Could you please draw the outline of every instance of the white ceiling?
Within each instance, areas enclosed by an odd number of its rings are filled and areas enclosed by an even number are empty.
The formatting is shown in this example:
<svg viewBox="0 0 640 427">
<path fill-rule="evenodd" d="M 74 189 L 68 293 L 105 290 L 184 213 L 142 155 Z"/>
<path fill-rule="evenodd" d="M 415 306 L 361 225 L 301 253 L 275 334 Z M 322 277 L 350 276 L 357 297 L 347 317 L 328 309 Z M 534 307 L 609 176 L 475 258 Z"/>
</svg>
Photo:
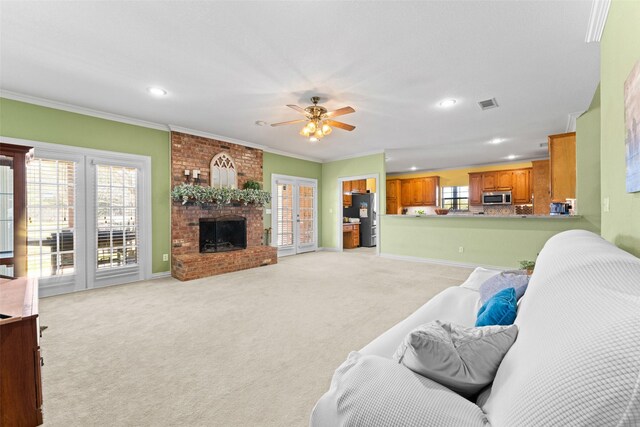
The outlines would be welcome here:
<svg viewBox="0 0 640 427">
<path fill-rule="evenodd" d="M 162 124 L 179 126 L 263 145 L 294 154 L 325 160 L 386 149 L 388 171 L 431 169 L 500 162 L 511 153 L 520 159 L 538 158 L 546 155 L 539 145 L 548 134 L 566 132 L 568 115 L 587 108 L 599 80 L 599 44 L 585 44 L 591 1 L 535 1 L 315 2 L 311 1 L 209 2 L 174 1 L 34 2 L 1 2 L 0 89 Z M 286 104 L 308 105 L 308 97 L 318 94 L 328 109 L 350 105 L 358 111 L 341 119 L 358 127 L 353 133 L 337 129 L 318 144 L 308 143 L 298 134 L 299 126 L 273 128 L 255 126 L 255 120 L 277 122 L 299 118 Z M 495 96 L 501 107 L 481 112 L 476 102 Z M 166 89 L 169 96 L 159 99 L 149 95 L 145 88 L 156 85 Z M 436 104 L 449 96 L 459 101 L 454 107 L 443 111 Z M 491 145 L 486 142 L 495 137 L 506 138 L 503 144 Z"/>
</svg>

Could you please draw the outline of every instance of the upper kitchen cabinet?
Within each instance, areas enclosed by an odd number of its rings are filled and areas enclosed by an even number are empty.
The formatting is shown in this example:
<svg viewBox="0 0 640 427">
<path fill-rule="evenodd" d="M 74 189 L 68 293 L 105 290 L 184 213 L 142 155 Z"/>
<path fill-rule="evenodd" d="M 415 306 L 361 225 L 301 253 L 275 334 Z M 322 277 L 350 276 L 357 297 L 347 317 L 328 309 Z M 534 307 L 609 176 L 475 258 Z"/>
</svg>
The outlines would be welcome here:
<svg viewBox="0 0 640 427">
<path fill-rule="evenodd" d="M 352 181 L 344 181 L 343 184 L 343 206 L 346 207 L 350 207 L 352 204 L 352 197 L 351 193 L 352 189 Z"/>
<path fill-rule="evenodd" d="M 515 185 L 514 178 L 514 171 L 508 170 L 502 171 L 496 171 L 496 190 L 502 191 L 506 191 L 514 189 Z"/>
<path fill-rule="evenodd" d="M 497 184 L 497 173 L 495 172 L 486 172 L 482 174 L 482 187 L 483 191 L 492 191 L 496 190 Z"/>
<path fill-rule="evenodd" d="M 400 198 L 401 190 L 401 183 L 399 179 L 392 180 L 387 180 L 386 185 L 386 214 L 399 214 L 401 210 Z"/>
<path fill-rule="evenodd" d="M 351 192 L 354 193 L 366 193 L 367 187 L 367 180 L 365 179 L 360 179 L 362 180 L 357 180 L 351 181 Z"/>
<path fill-rule="evenodd" d="M 549 165 L 550 171 L 550 179 L 551 201 L 565 202 L 569 198 L 575 198 L 576 180 L 576 136 L 575 132 L 548 136 L 548 141 L 550 161 Z"/>
<path fill-rule="evenodd" d="M 535 215 L 549 215 L 550 211 L 550 181 L 549 160 L 540 160 L 538 161 L 533 161 L 532 164 L 531 180 L 532 184 L 534 212 Z"/>
<path fill-rule="evenodd" d="M 531 203 L 531 169 L 525 169 L 515 170 L 511 172 L 512 182 L 512 198 L 514 204 L 527 204 Z"/>
<path fill-rule="evenodd" d="M 439 182 L 439 177 L 430 177 L 410 179 L 405 179 L 401 180 L 400 193 L 401 191 L 401 206 L 429 206 L 436 205 L 438 200 Z"/>
<path fill-rule="evenodd" d="M 469 205 L 482 205 L 483 181 L 483 173 L 469 173 Z"/>
</svg>

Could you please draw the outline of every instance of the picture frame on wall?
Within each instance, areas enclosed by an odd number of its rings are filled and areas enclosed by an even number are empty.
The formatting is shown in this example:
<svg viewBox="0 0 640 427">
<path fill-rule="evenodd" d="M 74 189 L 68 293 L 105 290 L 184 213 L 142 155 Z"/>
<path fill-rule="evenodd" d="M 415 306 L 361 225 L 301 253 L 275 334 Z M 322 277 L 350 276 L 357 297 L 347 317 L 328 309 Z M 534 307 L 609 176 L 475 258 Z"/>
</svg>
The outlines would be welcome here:
<svg viewBox="0 0 640 427">
<path fill-rule="evenodd" d="M 628 193 L 636 192 L 640 191 L 640 59 L 635 64 L 625 82 L 624 87 L 625 125 L 625 146 L 626 168 L 626 189 Z"/>
</svg>

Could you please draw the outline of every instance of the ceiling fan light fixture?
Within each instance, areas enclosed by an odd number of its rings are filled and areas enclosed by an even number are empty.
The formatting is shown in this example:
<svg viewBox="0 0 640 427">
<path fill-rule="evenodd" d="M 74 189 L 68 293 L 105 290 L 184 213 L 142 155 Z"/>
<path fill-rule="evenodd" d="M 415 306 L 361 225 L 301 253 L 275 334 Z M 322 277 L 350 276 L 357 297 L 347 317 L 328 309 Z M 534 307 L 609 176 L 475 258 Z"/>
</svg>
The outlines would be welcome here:
<svg viewBox="0 0 640 427">
<path fill-rule="evenodd" d="M 314 134 L 315 137 L 319 139 L 321 139 L 324 135 L 321 129 L 317 129 L 315 133 Z"/>
<path fill-rule="evenodd" d="M 317 128 L 315 122 L 311 121 L 306 126 L 310 134 L 316 132 Z"/>
<path fill-rule="evenodd" d="M 317 142 L 318 140 L 319 139 L 314 136 L 311 136 L 309 139 L 310 142 Z"/>
<path fill-rule="evenodd" d="M 332 128 L 327 124 L 326 123 L 322 125 L 322 131 L 324 135 L 328 135 L 332 132 Z"/>
</svg>

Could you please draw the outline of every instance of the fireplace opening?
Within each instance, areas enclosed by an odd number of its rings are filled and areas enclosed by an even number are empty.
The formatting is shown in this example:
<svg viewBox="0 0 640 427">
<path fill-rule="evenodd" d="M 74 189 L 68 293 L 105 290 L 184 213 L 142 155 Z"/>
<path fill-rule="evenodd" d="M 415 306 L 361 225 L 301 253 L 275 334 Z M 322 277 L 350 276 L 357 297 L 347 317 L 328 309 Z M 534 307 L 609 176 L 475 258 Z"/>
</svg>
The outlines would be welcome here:
<svg viewBox="0 0 640 427">
<path fill-rule="evenodd" d="M 199 221 L 199 248 L 201 253 L 205 253 L 222 252 L 245 249 L 246 247 L 246 218 L 239 216 L 223 216 L 215 218 L 201 218 Z"/>
</svg>

